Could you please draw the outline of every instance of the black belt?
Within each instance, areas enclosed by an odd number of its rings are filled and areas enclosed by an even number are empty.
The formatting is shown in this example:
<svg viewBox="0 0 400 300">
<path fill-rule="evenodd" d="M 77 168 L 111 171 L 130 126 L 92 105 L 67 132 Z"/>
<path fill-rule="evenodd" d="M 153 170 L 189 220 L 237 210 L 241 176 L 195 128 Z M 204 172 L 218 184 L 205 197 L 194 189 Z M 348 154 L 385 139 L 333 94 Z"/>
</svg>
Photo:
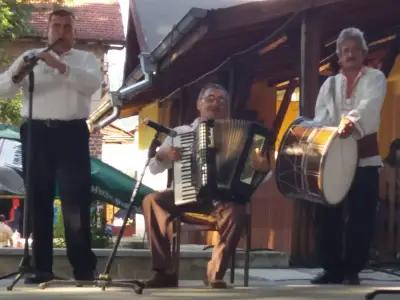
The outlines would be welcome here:
<svg viewBox="0 0 400 300">
<path fill-rule="evenodd" d="M 57 128 L 61 127 L 77 125 L 80 124 L 85 123 L 86 120 L 84 119 L 63 120 L 52 119 L 33 119 L 32 122 L 32 124 L 40 124 L 44 125 L 49 128 Z M 27 120 L 25 119 L 24 121 L 26 122 Z"/>
<path fill-rule="evenodd" d="M 367 135 L 357 141 L 358 145 L 358 156 L 360 159 L 373 156 L 379 155 L 378 140 L 377 133 L 374 133 Z"/>
</svg>

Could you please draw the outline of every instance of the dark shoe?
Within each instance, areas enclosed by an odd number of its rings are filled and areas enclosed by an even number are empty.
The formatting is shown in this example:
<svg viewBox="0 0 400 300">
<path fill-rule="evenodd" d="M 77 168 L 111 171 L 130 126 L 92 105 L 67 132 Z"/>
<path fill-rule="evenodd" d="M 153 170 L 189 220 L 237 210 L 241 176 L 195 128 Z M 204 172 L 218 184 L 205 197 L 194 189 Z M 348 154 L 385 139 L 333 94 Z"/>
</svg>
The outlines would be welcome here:
<svg viewBox="0 0 400 300">
<path fill-rule="evenodd" d="M 323 272 L 319 274 L 310 281 L 313 284 L 338 284 L 343 282 L 343 276 L 336 273 L 334 273 L 330 272 L 324 271 Z"/>
<path fill-rule="evenodd" d="M 212 280 L 210 281 L 209 282 L 209 287 L 215 289 L 226 289 L 227 287 L 227 285 L 225 281 L 223 280 Z"/>
<path fill-rule="evenodd" d="M 95 272 L 93 271 L 81 271 L 77 272 L 74 272 L 74 279 L 77 281 L 94 281 L 96 279 Z"/>
<path fill-rule="evenodd" d="M 160 272 L 156 272 L 152 278 L 144 282 L 145 287 L 148 288 L 161 288 L 174 287 L 178 287 L 178 281 L 177 276 L 175 273 L 171 274 Z"/>
<path fill-rule="evenodd" d="M 360 280 L 358 275 L 357 273 L 355 274 L 346 274 L 344 277 L 343 284 L 350 285 L 360 285 Z"/>
<path fill-rule="evenodd" d="M 223 280 L 212 280 L 210 281 L 206 278 L 204 278 L 203 281 L 204 285 L 207 287 L 218 289 L 226 289 L 228 287 L 225 281 Z"/>
<path fill-rule="evenodd" d="M 25 284 L 39 284 L 45 282 L 51 281 L 51 280 L 55 279 L 55 277 L 53 273 L 49 272 L 41 272 L 39 271 L 37 272 L 31 276 L 25 278 L 24 281 Z"/>
</svg>

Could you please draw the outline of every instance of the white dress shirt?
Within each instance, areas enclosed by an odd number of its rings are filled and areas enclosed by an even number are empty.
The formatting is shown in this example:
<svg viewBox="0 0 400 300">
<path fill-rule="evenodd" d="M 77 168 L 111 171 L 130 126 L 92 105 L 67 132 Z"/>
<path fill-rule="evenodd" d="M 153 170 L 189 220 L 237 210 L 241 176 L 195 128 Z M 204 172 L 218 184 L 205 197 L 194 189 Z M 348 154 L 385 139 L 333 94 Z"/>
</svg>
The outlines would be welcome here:
<svg viewBox="0 0 400 300">
<path fill-rule="evenodd" d="M 313 120 L 316 124 L 326 126 L 338 126 L 342 117 L 346 117 L 354 123 L 356 129 L 353 134 L 356 140 L 370 134 L 378 132 L 379 128 L 381 109 L 383 104 L 386 91 L 386 79 L 383 73 L 375 68 L 364 67 L 360 72 L 357 78 L 351 95 L 347 99 L 347 79 L 341 72 L 333 77 L 329 77 L 323 84 L 320 89 L 315 108 L 315 116 Z M 379 155 L 365 158 L 359 160 L 359 166 L 382 166 L 382 161 Z"/>
<path fill-rule="evenodd" d="M 159 160 L 155 157 L 154 157 L 150 160 L 149 165 L 149 169 L 152 174 L 157 174 L 162 172 L 167 169 L 172 168 L 174 162 L 166 160 L 161 161 Z M 197 118 L 189 125 L 183 125 L 177 127 L 173 129 L 179 134 L 187 133 L 195 130 L 199 124 L 200 120 L 201 119 Z M 173 146 L 173 138 L 169 136 L 167 136 L 161 146 L 160 146 L 159 150 L 167 148 Z"/>
<path fill-rule="evenodd" d="M 58 70 L 47 66 L 46 63 L 40 60 L 34 69 L 35 81 L 33 97 L 33 119 L 48 119 L 63 120 L 86 119 L 90 112 L 90 107 L 91 97 L 100 87 L 102 80 L 102 75 L 95 56 L 91 53 L 85 51 L 73 49 L 59 56 L 54 51 L 50 52 L 66 64 L 67 68 L 65 74 L 60 74 Z M 45 49 L 34 49 L 28 51 L 23 54 L 11 65 L 9 69 L 0 75 L 0 96 L 5 97 L 14 97 L 21 87 L 24 95 L 24 100 L 21 114 L 24 118 L 28 116 L 29 95 L 28 88 L 28 75 L 18 84 L 13 83 L 12 77 L 17 71 L 20 65 L 23 61 L 23 57 L 30 53 L 37 53 Z"/>
</svg>

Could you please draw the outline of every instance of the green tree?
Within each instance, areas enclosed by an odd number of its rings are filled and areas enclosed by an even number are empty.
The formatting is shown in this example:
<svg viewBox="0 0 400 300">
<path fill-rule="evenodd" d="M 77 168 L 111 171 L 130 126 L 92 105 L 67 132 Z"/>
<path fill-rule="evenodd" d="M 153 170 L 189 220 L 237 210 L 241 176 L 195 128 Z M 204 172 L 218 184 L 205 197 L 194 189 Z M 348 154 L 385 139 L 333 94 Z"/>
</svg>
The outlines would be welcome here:
<svg viewBox="0 0 400 300">
<path fill-rule="evenodd" d="M 1 99 L 0 97 L 0 123 L 4 124 L 8 124 L 16 126 L 19 126 L 21 123 L 21 119 L 20 112 L 22 104 L 22 97 L 21 93 L 19 93 L 12 99 Z"/>
<path fill-rule="evenodd" d="M 5 68 L 12 61 L 4 49 L 4 44 L 14 40 L 20 36 L 29 34 L 31 31 L 27 24 L 28 24 L 27 20 L 30 18 L 31 10 L 31 6 L 25 1 L 5 0 L 0 0 L 0 70 Z M 16 126 L 20 125 L 21 119 L 20 115 L 21 101 L 22 97 L 20 93 L 12 99 L 4 99 L 0 98 L 0 123 L 16 125 Z"/>
<path fill-rule="evenodd" d="M 28 3 L 28 1 L 2 0 L 0 0 L 0 40 L 15 38 L 30 31 L 29 27 L 26 22 L 29 18 L 31 13 L 31 7 Z"/>
<path fill-rule="evenodd" d="M 28 20 L 30 19 L 32 10 L 32 5 L 30 5 L 30 0 L 0 0 L 0 72 L 10 64 L 13 58 L 9 54 L 5 52 L 4 44 L 12 42 L 21 36 L 28 36 L 32 33 L 32 29 L 29 26 Z M 18 126 L 21 121 L 20 112 L 22 95 L 18 94 L 14 99 L 4 99 L 0 98 L 0 123 L 10 124 Z M 54 8 L 62 5 L 69 1 L 59 0 L 44 0 L 40 2 L 43 3 L 52 4 Z"/>
</svg>

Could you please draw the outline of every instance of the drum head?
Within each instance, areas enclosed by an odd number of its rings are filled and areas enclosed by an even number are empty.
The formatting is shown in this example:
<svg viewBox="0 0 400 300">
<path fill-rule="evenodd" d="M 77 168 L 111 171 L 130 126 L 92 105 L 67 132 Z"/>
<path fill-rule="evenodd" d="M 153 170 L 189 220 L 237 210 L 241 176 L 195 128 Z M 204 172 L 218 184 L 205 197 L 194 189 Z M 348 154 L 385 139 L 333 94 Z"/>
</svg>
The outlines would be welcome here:
<svg viewBox="0 0 400 300">
<path fill-rule="evenodd" d="M 351 137 L 345 139 L 335 136 L 332 141 L 323 163 L 322 182 L 322 191 L 328 204 L 333 205 L 337 205 L 344 199 L 350 188 L 357 166 L 358 161 L 357 146 L 357 142 Z"/>
</svg>

